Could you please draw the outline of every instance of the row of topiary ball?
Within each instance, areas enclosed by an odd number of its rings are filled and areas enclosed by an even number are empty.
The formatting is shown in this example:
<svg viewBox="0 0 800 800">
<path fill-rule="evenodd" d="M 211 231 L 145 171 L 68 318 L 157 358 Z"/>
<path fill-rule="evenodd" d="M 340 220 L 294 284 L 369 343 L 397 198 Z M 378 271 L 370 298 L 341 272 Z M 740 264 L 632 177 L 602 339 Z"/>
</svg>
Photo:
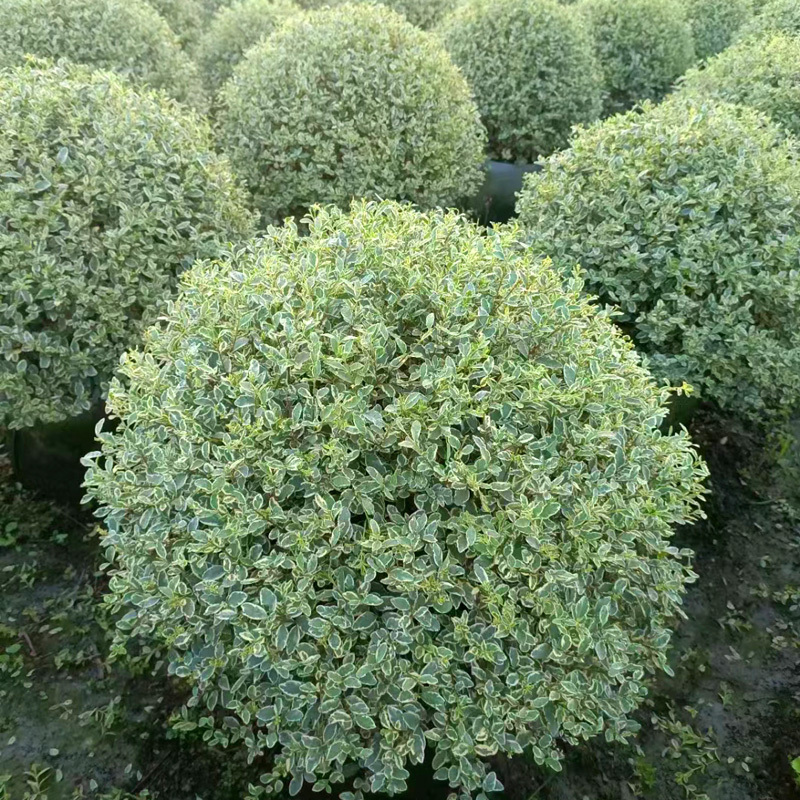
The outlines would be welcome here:
<svg viewBox="0 0 800 800">
<path fill-rule="evenodd" d="M 218 140 L 252 193 L 265 221 L 278 221 L 317 202 L 347 203 L 350 197 L 370 194 L 413 201 L 423 206 L 456 205 L 474 193 L 482 178 L 479 168 L 486 151 L 494 159 L 530 162 L 566 145 L 572 125 L 595 120 L 602 109 L 601 74 L 606 78 L 606 110 L 624 109 L 638 99 L 659 99 L 692 60 L 695 47 L 709 52 L 725 44 L 749 13 L 744 0 L 719 5 L 709 0 L 587 0 L 567 8 L 549 0 L 472 0 L 443 17 L 436 29 L 450 56 L 435 39 L 409 28 L 378 9 L 340 9 L 303 16 L 290 0 L 242 0 L 230 7 L 223 4 L 192 51 L 216 100 Z M 203 108 L 207 103 L 198 87 L 197 68 L 181 51 L 165 23 L 142 0 L 16 0 L 3 10 L 6 22 L 0 33 L 2 63 L 14 64 L 27 52 L 115 69 Z M 753 32 L 766 23 L 786 27 L 785 0 L 773 0 L 747 27 Z M 446 6 L 428 2 L 402 8 L 421 24 L 434 24 Z M 158 7 L 178 24 L 183 1 L 202 19 L 198 0 L 164 0 Z M 704 41 L 710 29 L 718 36 L 714 45 Z M 457 63 L 468 84 L 457 73 L 449 58 Z M 205 0 L 206 17 L 216 2 Z"/>
<path fill-rule="evenodd" d="M 39 234 L 11 235 L 4 249 L 6 282 L 0 294 L 5 337 L 0 393 L 5 403 L 4 424 L 19 427 L 68 416 L 88 407 L 136 330 L 149 323 L 182 272 L 197 257 L 214 255 L 195 239 L 232 238 L 225 216 L 234 207 L 241 237 L 256 229 L 246 198 L 216 154 L 207 123 L 176 105 L 103 77 L 59 67 L 75 94 L 30 87 L 50 81 L 48 68 L 38 65 L 6 73 L 3 206 L 8 231 L 24 231 L 35 222 Z M 240 177 L 249 185 L 264 218 L 302 214 L 317 201 L 346 207 L 351 197 L 382 196 L 413 201 L 423 207 L 447 206 L 475 189 L 480 182 L 484 135 L 465 83 L 434 39 L 386 9 L 343 7 L 299 18 L 262 46 L 273 50 L 270 60 L 248 57 L 223 92 L 230 119 L 221 136 Z M 693 198 L 681 213 L 681 231 L 699 230 L 696 246 L 717 249 L 700 255 L 652 245 L 667 235 L 663 230 L 626 239 L 612 210 L 602 208 L 620 185 L 621 223 L 629 224 L 629 198 L 634 193 L 625 164 L 634 164 L 647 198 L 665 177 L 650 178 L 648 164 L 659 152 L 622 160 L 614 148 L 587 151 L 574 178 L 564 179 L 558 219 L 584 243 L 608 240 L 585 251 L 564 251 L 588 271 L 593 292 L 621 307 L 661 374 L 673 382 L 688 379 L 709 398 L 751 415 L 795 401 L 789 390 L 795 371 L 770 358 L 749 369 L 745 357 L 704 341 L 691 346 L 681 328 L 711 332 L 705 298 L 720 299 L 710 283 L 721 270 L 731 285 L 730 303 L 748 298 L 749 305 L 737 312 L 740 325 L 774 326 L 775 312 L 764 312 L 730 266 L 720 267 L 729 254 L 747 270 L 760 263 L 792 265 L 790 241 L 782 257 L 761 247 L 759 237 L 774 229 L 780 241 L 783 230 L 764 208 L 741 212 L 751 221 L 743 228 L 719 181 L 715 206 L 706 185 L 734 145 L 734 138 L 718 152 L 698 149 L 686 171 L 696 182 L 675 189 L 677 204 Z M 704 101 L 731 101 L 756 107 L 796 133 L 800 96 L 796 80 L 800 38 L 775 32 L 743 41 L 687 75 L 680 94 Z M 199 157 L 226 181 L 224 214 L 200 182 L 210 178 L 193 163 Z M 787 150 L 770 130 L 749 148 L 768 159 Z M 606 157 L 616 181 L 575 195 L 580 176 L 597 181 Z M 524 219 L 531 214 L 531 199 L 545 196 L 544 176 L 533 176 L 522 202 Z M 747 186 L 744 151 L 732 150 L 731 176 Z M 632 275 L 616 274 L 614 249 L 623 245 L 637 255 L 626 255 Z M 75 179 L 91 188 L 92 203 L 73 201 L 69 186 Z M 671 185 L 681 178 L 672 151 L 662 150 Z M 599 142 L 611 142 L 614 120 L 591 129 Z M 93 88 L 95 80 L 122 99 L 100 111 L 105 95 Z M 725 222 L 726 247 L 703 232 Z M 319 44 L 298 67 L 294 56 L 312 40 Z M 55 193 L 56 202 L 39 203 L 42 186 Z M 669 121 L 663 127 L 681 137 L 685 124 Z M 588 130 L 563 157 L 574 156 L 589 136 Z M 741 392 L 736 383 L 749 371 L 753 385 Z M 132 154 L 139 148 L 157 163 L 138 162 Z M 162 193 L 150 199 L 146 173 Z M 555 7 L 546 0 L 530 0 L 549 14 Z M 69 213 L 83 224 L 64 224 L 66 201 Z M 794 202 L 791 185 L 776 198 Z M 56 299 L 36 297 L 43 283 Z M 660 274 L 676 294 L 663 296 Z M 311 86 L 324 103 L 307 103 Z M 540 232 L 546 227 L 538 215 L 529 227 Z M 92 253 L 90 270 L 74 269 Z M 110 300 L 98 313 L 92 310 L 100 297 Z M 95 133 L 87 138 L 84 131 L 91 119 Z M 727 367 L 714 367 L 706 351 Z M 776 302 L 786 292 L 768 290 Z M 655 266 L 642 264 L 657 253 Z M 45 123 L 53 115 L 67 122 Z M 547 248 L 561 246 L 545 237 Z"/>
<path fill-rule="evenodd" d="M 520 201 L 520 223 L 485 233 L 453 213 L 415 211 L 392 203 L 359 203 L 348 213 L 331 207 L 255 238 L 256 222 L 205 121 L 159 95 L 137 90 L 107 72 L 33 62 L 0 75 L 0 336 L 0 399 L 5 423 L 19 426 L 76 412 L 102 391 L 126 348 L 108 403 L 121 425 L 88 460 L 87 484 L 104 517 L 112 603 L 120 610 L 119 647 L 136 635 L 164 646 L 173 675 L 190 680 L 212 743 L 238 742 L 273 759 L 262 783 L 277 789 L 341 783 L 357 763 L 352 795 L 404 789 L 408 763 L 420 763 L 430 746 L 438 776 L 469 797 L 500 787 L 483 758 L 528 749 L 537 762 L 557 769 L 561 744 L 603 733 L 611 740 L 629 737 L 650 670 L 666 668 L 665 648 L 690 572 L 687 553 L 669 544 L 672 527 L 695 519 L 705 470 L 684 434 L 661 434 L 666 397 L 618 327 L 631 334 L 659 379 L 693 382 L 704 396 L 750 416 L 781 415 L 800 398 L 800 343 L 792 320 L 799 300 L 800 179 L 794 141 L 758 112 L 688 94 L 589 127 L 531 178 Z M 345 31 L 347 18 L 375 20 L 375 42 L 431 41 L 387 11 L 346 8 L 323 17 Z M 575 265 L 585 269 L 589 292 L 620 307 L 619 325 L 588 301 Z"/>
<path fill-rule="evenodd" d="M 329 107 L 330 93 L 324 91 L 334 74 L 340 96 L 345 86 L 358 106 L 357 122 L 391 106 L 386 94 L 398 93 L 404 107 L 424 82 L 461 109 L 464 91 L 431 41 L 407 36 L 402 40 L 405 62 L 394 69 L 348 59 L 376 42 L 375 26 L 388 24 L 360 14 L 344 14 L 349 26 L 318 16 L 304 17 L 293 0 L 241 0 L 231 5 L 221 0 L 156 0 L 155 5 L 179 30 L 192 58 L 188 58 L 162 18 L 143 0 L 4 0 L 0 7 L 5 24 L 0 32 L 0 64 L 14 64 L 25 52 L 123 72 L 203 109 L 215 97 L 223 144 L 230 149 L 236 168 L 255 182 L 257 194 L 268 196 L 287 182 L 277 159 L 291 170 L 292 142 L 322 127 L 328 144 L 337 141 L 337 121 L 351 160 L 341 172 L 381 161 L 369 148 L 360 158 L 353 137 L 373 143 L 374 129 L 359 130 L 352 106 Z M 636 101 L 660 99 L 695 60 L 723 49 L 752 14 L 749 0 L 586 0 L 566 7 L 546 0 L 472 0 L 458 4 L 435 0 L 397 3 L 397 7 L 420 27 L 432 27 L 467 80 L 487 132 L 490 158 L 529 163 L 566 145 L 571 127 L 632 106 Z M 773 0 L 740 32 L 745 38 L 769 23 L 781 27 L 793 24 L 787 0 Z M 384 180 L 371 178 L 381 195 L 425 201 Z M 280 219 L 303 202 L 302 189 L 296 202 L 263 204 L 271 218 Z M 225 90 L 220 92 L 246 54 L 248 59 Z M 331 170 L 323 151 L 317 173 Z M 303 88 L 300 97 L 281 90 L 282 86 Z M 306 193 L 321 201 L 318 181 Z M 264 42 L 289 20 L 290 30 Z M 461 119 L 450 134 L 452 140 L 464 127 Z M 286 110 L 286 117 L 278 127 L 273 119 Z M 253 158 L 253 141 L 258 141 L 260 158 Z M 365 70 L 381 80 L 364 81 Z M 415 83 L 409 72 L 415 69 L 421 78 Z M 449 186 L 448 203 L 458 199 Z M 431 178 L 423 169 L 418 181 Z M 421 103 L 409 109 L 419 114 Z M 306 6 L 323 3 L 304 0 Z"/>
</svg>

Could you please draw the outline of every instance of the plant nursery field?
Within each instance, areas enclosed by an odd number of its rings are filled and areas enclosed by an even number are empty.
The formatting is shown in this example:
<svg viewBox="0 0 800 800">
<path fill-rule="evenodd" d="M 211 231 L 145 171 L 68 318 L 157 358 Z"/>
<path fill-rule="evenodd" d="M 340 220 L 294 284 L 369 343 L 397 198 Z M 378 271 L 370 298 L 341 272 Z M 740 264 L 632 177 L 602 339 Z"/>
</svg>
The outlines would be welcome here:
<svg viewBox="0 0 800 800">
<path fill-rule="evenodd" d="M 800 0 L 0 0 L 0 800 L 663 800 L 800 800 Z"/>
</svg>

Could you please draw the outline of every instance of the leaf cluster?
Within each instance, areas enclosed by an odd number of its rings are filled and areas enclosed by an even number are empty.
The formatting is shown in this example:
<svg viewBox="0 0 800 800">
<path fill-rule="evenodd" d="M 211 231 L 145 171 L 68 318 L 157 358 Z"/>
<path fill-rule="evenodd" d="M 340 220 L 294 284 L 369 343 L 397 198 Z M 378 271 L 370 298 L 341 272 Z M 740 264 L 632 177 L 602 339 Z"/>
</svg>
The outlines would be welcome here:
<svg viewBox="0 0 800 800">
<path fill-rule="evenodd" d="M 235 66 L 241 61 L 246 51 L 276 29 L 287 18 L 298 11 L 299 7 L 293 0 L 240 0 L 230 6 L 223 6 L 216 14 L 199 42 L 194 55 L 206 87 L 213 95 L 231 75 Z"/>
<path fill-rule="evenodd" d="M 383 0 L 383 3 L 404 16 L 412 24 L 424 30 L 434 29 L 445 16 L 459 4 L 460 0 Z"/>
<path fill-rule="evenodd" d="M 559 769 L 560 741 L 575 742 L 599 734 L 623 740 L 635 727 L 628 714 L 642 701 L 649 672 L 667 668 L 665 653 L 686 582 L 694 579 L 683 552 L 670 544 L 671 528 L 695 518 L 705 470 L 685 435 L 659 432 L 667 391 L 657 388 L 629 341 L 584 297 L 578 277 L 565 278 L 535 256 L 513 227 L 483 234 L 453 212 L 420 213 L 394 203 L 356 203 L 349 214 L 332 207 L 315 211 L 303 236 L 292 222 L 232 251 L 224 259 L 195 264 L 162 324 L 149 330 L 142 349 L 126 354 L 108 397 L 120 428 L 101 435 L 102 452 L 87 456 L 87 485 L 103 519 L 120 642 L 142 635 L 169 648 L 170 672 L 191 682 L 210 742 L 244 741 L 253 757 L 270 754 L 262 785 L 296 794 L 306 782 L 323 792 L 360 768 L 348 798 L 405 790 L 409 764 L 420 764 L 430 747 L 437 776 L 468 798 L 503 788 L 482 759 L 529 750 L 536 763 Z"/>
<path fill-rule="evenodd" d="M 792 35 L 800 35 L 800 5 L 794 0 L 769 0 L 762 5 L 757 10 L 748 24 L 744 25 L 740 32 L 742 38 L 759 36 L 776 32 L 782 32 Z"/>
<path fill-rule="evenodd" d="M 402 15 L 414 25 L 424 30 L 433 29 L 439 21 L 461 1 L 459 0 L 362 0 L 362 2 L 373 2 L 389 7 Z M 304 9 L 313 10 L 340 4 L 348 0 L 298 0 L 298 4 Z"/>
<path fill-rule="evenodd" d="M 579 8 L 588 18 L 595 42 L 596 51 L 604 78 L 605 113 L 609 115 L 630 109 L 637 103 L 646 100 L 658 101 L 664 97 L 672 85 L 692 64 L 696 59 L 691 24 L 687 18 L 684 3 L 680 0 L 581 0 Z"/>
<path fill-rule="evenodd" d="M 707 59 L 726 49 L 732 42 L 743 25 L 751 18 L 753 13 L 752 0 L 683 0 L 686 15 L 691 27 L 696 57 L 702 60 Z"/>
<path fill-rule="evenodd" d="M 202 34 L 212 15 L 213 11 L 204 0 L 146 0 L 150 5 L 157 10 L 166 21 L 177 37 L 182 47 L 187 48 L 194 47 Z"/>
<path fill-rule="evenodd" d="M 729 102 L 751 107 L 765 114 L 791 134 L 800 137 L 800 37 L 778 32 L 771 35 L 747 38 L 710 60 L 704 70 L 690 70 L 682 81 L 682 91 L 704 100 Z"/>
</svg>

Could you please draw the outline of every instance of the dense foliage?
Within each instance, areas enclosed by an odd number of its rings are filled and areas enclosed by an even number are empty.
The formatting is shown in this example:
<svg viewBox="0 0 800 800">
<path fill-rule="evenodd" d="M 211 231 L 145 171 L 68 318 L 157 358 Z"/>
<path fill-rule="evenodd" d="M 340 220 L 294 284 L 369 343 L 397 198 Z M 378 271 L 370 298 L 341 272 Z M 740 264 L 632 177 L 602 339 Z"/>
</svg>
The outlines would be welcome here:
<svg viewBox="0 0 800 800">
<path fill-rule="evenodd" d="M 800 329 L 795 322 L 800 294 L 800 174 L 795 153 L 778 128 L 753 110 L 725 104 L 700 104 L 689 98 L 673 98 L 659 106 L 614 117 L 579 134 L 569 149 L 552 157 L 541 174 L 529 176 L 518 205 L 522 220 L 530 233 L 534 250 L 547 253 L 566 270 L 578 263 L 587 271 L 588 290 L 621 309 L 620 322 L 649 357 L 653 372 L 675 384 L 688 381 L 705 397 L 727 409 L 759 419 L 794 408 L 800 398 Z"/>
<path fill-rule="evenodd" d="M 367 2 L 376 2 L 391 8 L 404 16 L 411 23 L 425 30 L 433 28 L 442 18 L 448 12 L 457 5 L 460 0 L 363 0 Z M 298 4 L 305 9 L 316 9 L 340 4 L 347 0 L 298 0 Z"/>
<path fill-rule="evenodd" d="M 800 37 L 779 33 L 761 38 L 748 38 L 712 59 L 704 70 L 692 70 L 684 77 L 683 90 L 700 98 L 719 100 L 750 106 L 766 114 L 795 136 L 800 136 Z"/>
<path fill-rule="evenodd" d="M 170 671 L 195 685 L 195 701 L 226 720 L 209 737 L 215 743 L 244 739 L 253 755 L 277 748 L 272 772 L 261 780 L 272 786 L 341 783 L 350 761 L 361 766 L 351 798 L 373 791 L 395 794 L 405 789 L 408 763 L 421 763 L 430 745 L 437 777 L 469 796 L 502 788 L 481 759 L 529 748 L 537 763 L 558 768 L 559 739 L 573 742 L 601 733 L 620 740 L 633 729 L 627 715 L 644 698 L 646 673 L 666 666 L 665 649 L 690 569 L 669 541 L 672 527 L 696 516 L 704 469 L 685 436 L 659 433 L 666 391 L 657 388 L 628 341 L 580 293 L 579 279 L 565 279 L 518 242 L 514 228 L 483 234 L 453 213 L 419 213 L 397 204 L 358 204 L 350 212 L 318 210 L 305 237 L 291 224 L 235 251 L 223 262 L 199 264 L 188 274 L 163 326 L 149 329 L 143 350 L 127 354 L 108 398 L 120 429 L 102 437 L 104 459 L 88 458 L 87 486 L 101 505 L 114 604 L 124 613 L 118 637 L 152 637 L 169 648 Z"/>
<path fill-rule="evenodd" d="M 695 59 L 692 31 L 682 0 L 582 0 L 580 7 L 586 14 L 589 20 L 605 82 L 605 111 L 610 114 L 625 110 L 646 99 L 659 100 L 666 94 L 676 79 L 688 69 Z"/>
<path fill-rule="evenodd" d="M 299 7 L 291 0 L 240 0 L 233 5 L 221 8 L 216 14 L 198 45 L 195 55 L 207 88 L 214 92 L 231 76 L 234 68 L 242 59 L 247 50 L 273 31 L 288 17 L 297 12 Z"/>
<path fill-rule="evenodd" d="M 435 36 L 422 31 L 383 5 L 348 5 L 299 14 L 249 52 L 220 92 L 220 138 L 237 171 L 248 183 L 266 219 L 302 214 L 317 201 L 347 206 L 352 198 L 366 196 L 412 201 L 424 207 L 450 205 L 473 192 L 480 183 L 485 135 L 467 85 Z"/>
<path fill-rule="evenodd" d="M 197 69 L 181 50 L 177 39 L 163 18 L 144 0 L 0 0 L 0 68 L 21 64 L 26 54 L 55 59 L 63 58 L 98 69 L 111 70 L 156 88 L 163 89 L 176 98 L 196 104 L 201 102 Z"/>
<path fill-rule="evenodd" d="M 147 0 L 164 18 L 178 38 L 182 46 L 187 47 L 195 45 L 209 20 L 210 11 L 204 0 Z"/>
<path fill-rule="evenodd" d="M 213 153 L 210 132 L 202 120 L 155 93 L 140 93 L 114 75 L 66 65 L 53 67 L 34 63 L 0 73 L 0 176 L 0 425 L 16 428 L 77 414 L 97 400 L 124 349 L 136 342 L 141 329 L 162 311 L 180 272 L 198 258 L 216 254 L 219 239 L 249 232 L 251 223 L 224 161 Z"/>
<path fill-rule="evenodd" d="M 554 0 L 467 0 L 444 20 L 439 31 L 450 53 L 472 87 L 483 120 L 488 130 L 491 156 L 499 160 L 529 162 L 566 145 L 572 125 L 596 120 L 601 110 L 601 78 L 592 49 L 592 43 L 582 17 L 572 8 L 558 5 Z"/>
<path fill-rule="evenodd" d="M 752 16 L 752 0 L 683 0 L 687 17 L 691 26 L 696 56 L 700 59 L 708 59 L 728 47 L 740 29 Z"/>
<path fill-rule="evenodd" d="M 796 35 L 800 34 L 800 4 L 795 0 L 770 0 L 758 8 L 757 12 L 749 23 L 742 28 L 741 36 L 758 36 L 768 33 L 781 31 L 789 34 Z"/>
<path fill-rule="evenodd" d="M 460 0 L 382 0 L 384 4 L 403 15 L 411 23 L 425 30 L 433 29 L 448 12 L 456 6 Z"/>
</svg>

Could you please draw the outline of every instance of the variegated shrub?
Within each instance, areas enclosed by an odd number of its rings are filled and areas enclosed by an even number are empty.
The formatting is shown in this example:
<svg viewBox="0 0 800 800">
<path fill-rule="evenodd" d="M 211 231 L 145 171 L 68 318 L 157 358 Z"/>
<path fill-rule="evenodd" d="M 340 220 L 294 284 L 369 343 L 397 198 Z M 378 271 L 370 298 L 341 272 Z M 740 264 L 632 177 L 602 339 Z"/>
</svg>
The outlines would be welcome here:
<svg viewBox="0 0 800 800">
<path fill-rule="evenodd" d="M 289 16 L 284 25 L 247 52 L 218 96 L 220 141 L 238 174 L 246 181 L 266 222 L 280 221 L 287 216 L 302 216 L 315 203 L 333 203 L 347 209 L 353 198 L 387 199 L 413 202 L 423 207 L 454 206 L 480 188 L 486 135 L 466 82 L 436 37 L 415 27 L 397 13 L 382 5 L 347 4 Z"/>
<path fill-rule="evenodd" d="M 146 0 L 0 0 L 0 68 L 20 65 L 28 54 L 54 60 L 65 59 L 97 69 L 113 71 L 140 84 L 163 90 L 175 98 L 200 108 L 205 104 L 197 68 L 182 50 L 178 39 L 163 17 Z"/>
<path fill-rule="evenodd" d="M 666 650 L 690 570 L 686 553 L 669 544 L 673 527 L 696 517 L 705 469 L 685 434 L 661 434 L 666 392 L 656 386 L 627 339 L 581 295 L 578 276 L 565 280 L 519 241 L 515 228 L 482 234 L 456 214 L 417 212 L 393 203 L 361 203 L 351 210 L 317 209 L 305 237 L 291 224 L 231 253 L 225 260 L 196 264 L 162 326 L 151 327 L 142 350 L 128 353 L 108 400 L 121 425 L 87 461 L 89 494 L 99 502 L 110 569 L 110 601 L 121 612 L 118 647 L 135 636 L 157 641 L 168 650 L 171 673 L 190 682 L 211 743 L 245 743 L 252 755 L 268 754 L 263 786 L 296 794 L 306 782 L 323 791 L 355 774 L 342 797 L 352 800 L 370 792 L 400 793 L 409 770 L 431 748 L 436 775 L 466 799 L 502 788 L 484 758 L 529 750 L 536 762 L 558 770 L 562 744 L 596 736 L 622 740 L 636 727 L 628 715 L 642 702 L 650 674 L 667 667 Z"/>
<path fill-rule="evenodd" d="M 655 376 L 674 385 L 689 382 L 703 398 L 757 423 L 785 416 L 800 406 L 800 331 L 795 321 L 800 301 L 800 170 L 793 142 L 767 118 L 751 109 L 688 95 L 613 117 L 577 133 L 570 148 L 549 158 L 541 173 L 528 176 L 518 202 L 521 224 L 527 229 L 532 247 L 569 273 L 577 265 L 586 271 L 588 291 L 620 310 L 617 320 L 646 355 Z"/>
<path fill-rule="evenodd" d="M 116 75 L 72 66 L 33 61 L 18 69 L 0 70 L 0 381 L 0 425 L 16 428 L 61 420 L 89 409 L 104 394 L 121 352 L 137 343 L 141 331 L 157 319 L 177 285 L 178 277 L 196 258 L 214 256 L 226 241 L 251 234 L 254 216 L 246 209 L 246 194 L 234 181 L 226 161 L 214 152 L 210 128 L 201 118 L 158 93 L 139 90 Z"/>
</svg>

